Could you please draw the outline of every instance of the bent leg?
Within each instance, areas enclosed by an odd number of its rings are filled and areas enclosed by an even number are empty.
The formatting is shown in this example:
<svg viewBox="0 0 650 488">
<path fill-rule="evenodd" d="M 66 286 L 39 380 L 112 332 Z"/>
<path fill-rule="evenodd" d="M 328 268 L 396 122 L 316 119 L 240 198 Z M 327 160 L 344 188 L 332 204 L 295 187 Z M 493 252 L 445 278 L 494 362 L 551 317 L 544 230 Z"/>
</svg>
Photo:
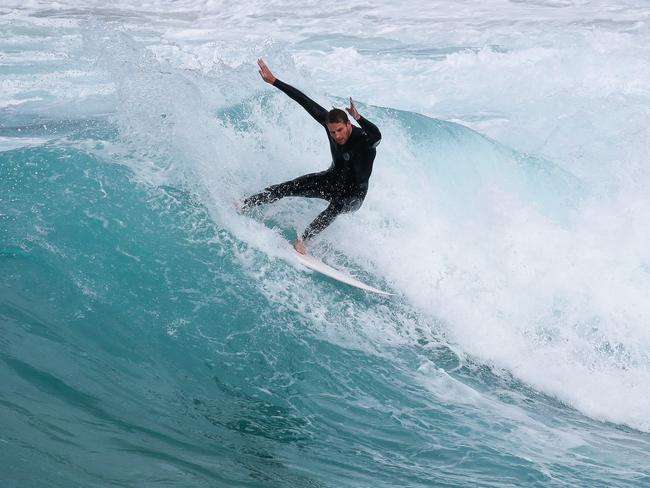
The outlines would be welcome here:
<svg viewBox="0 0 650 488">
<path fill-rule="evenodd" d="M 351 198 L 349 199 L 336 199 L 330 202 L 330 205 L 313 220 L 305 230 L 302 235 L 302 240 L 306 241 L 312 238 L 326 228 L 342 213 L 346 213 L 355 211 L 359 209 L 363 202 L 363 198 Z"/>
<path fill-rule="evenodd" d="M 326 172 L 320 172 L 305 175 L 289 181 L 268 187 L 261 192 L 248 197 L 243 201 L 242 206 L 245 209 L 253 207 L 262 204 L 271 203 L 285 197 L 292 196 L 298 196 L 312 198 L 322 198 L 326 199 L 329 195 L 329 174 Z"/>
</svg>

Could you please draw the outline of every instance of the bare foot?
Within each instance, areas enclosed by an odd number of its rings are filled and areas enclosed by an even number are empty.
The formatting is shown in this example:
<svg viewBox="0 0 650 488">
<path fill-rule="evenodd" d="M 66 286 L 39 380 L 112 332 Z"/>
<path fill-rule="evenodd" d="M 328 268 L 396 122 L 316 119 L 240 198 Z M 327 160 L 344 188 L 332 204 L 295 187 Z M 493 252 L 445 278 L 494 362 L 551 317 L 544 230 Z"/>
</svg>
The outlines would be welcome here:
<svg viewBox="0 0 650 488">
<path fill-rule="evenodd" d="M 304 255 L 306 255 L 306 253 L 304 245 L 302 241 L 303 240 L 297 239 L 294 243 L 293 245 L 296 251 Z"/>
</svg>

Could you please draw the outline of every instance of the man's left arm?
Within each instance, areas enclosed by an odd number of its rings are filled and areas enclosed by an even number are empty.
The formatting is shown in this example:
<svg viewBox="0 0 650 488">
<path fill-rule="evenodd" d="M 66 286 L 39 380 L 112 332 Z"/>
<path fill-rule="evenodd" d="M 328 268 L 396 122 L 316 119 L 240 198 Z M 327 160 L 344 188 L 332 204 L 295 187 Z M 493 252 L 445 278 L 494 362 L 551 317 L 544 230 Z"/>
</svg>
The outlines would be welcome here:
<svg viewBox="0 0 650 488">
<path fill-rule="evenodd" d="M 349 114 L 358 122 L 360 126 L 366 133 L 369 137 L 371 143 L 375 148 L 381 140 L 381 133 L 376 125 L 371 122 L 360 115 L 352 98 L 350 96 L 350 107 L 346 109 Z"/>
</svg>

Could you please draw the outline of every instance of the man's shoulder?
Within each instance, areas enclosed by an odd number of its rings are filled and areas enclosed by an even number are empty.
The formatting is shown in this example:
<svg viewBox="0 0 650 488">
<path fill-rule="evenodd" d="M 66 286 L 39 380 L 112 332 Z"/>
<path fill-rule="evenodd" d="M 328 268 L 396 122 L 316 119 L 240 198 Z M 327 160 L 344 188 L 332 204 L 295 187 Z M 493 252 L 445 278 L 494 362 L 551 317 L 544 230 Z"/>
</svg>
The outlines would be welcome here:
<svg viewBox="0 0 650 488">
<path fill-rule="evenodd" d="M 367 132 L 362 128 L 361 128 L 354 125 L 352 127 L 352 136 L 355 140 L 358 138 L 364 138 L 368 136 Z"/>
<path fill-rule="evenodd" d="M 352 135 L 351 137 L 355 145 L 358 144 L 362 144 L 367 145 L 371 147 L 376 147 L 377 143 L 371 135 L 367 131 L 362 128 L 357 127 L 353 125 Z"/>
</svg>

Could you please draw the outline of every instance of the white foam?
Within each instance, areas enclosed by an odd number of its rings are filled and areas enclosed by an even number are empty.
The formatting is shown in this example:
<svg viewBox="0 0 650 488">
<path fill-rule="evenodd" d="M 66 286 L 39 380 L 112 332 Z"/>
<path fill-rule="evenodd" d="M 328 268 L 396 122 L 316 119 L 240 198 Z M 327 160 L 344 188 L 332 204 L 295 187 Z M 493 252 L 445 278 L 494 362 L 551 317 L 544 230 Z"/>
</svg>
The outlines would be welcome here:
<svg viewBox="0 0 650 488">
<path fill-rule="evenodd" d="M 48 139 L 43 138 L 27 137 L 0 137 L 0 152 L 7 151 L 24 147 L 36 146 L 44 144 L 48 142 Z"/>
</svg>

